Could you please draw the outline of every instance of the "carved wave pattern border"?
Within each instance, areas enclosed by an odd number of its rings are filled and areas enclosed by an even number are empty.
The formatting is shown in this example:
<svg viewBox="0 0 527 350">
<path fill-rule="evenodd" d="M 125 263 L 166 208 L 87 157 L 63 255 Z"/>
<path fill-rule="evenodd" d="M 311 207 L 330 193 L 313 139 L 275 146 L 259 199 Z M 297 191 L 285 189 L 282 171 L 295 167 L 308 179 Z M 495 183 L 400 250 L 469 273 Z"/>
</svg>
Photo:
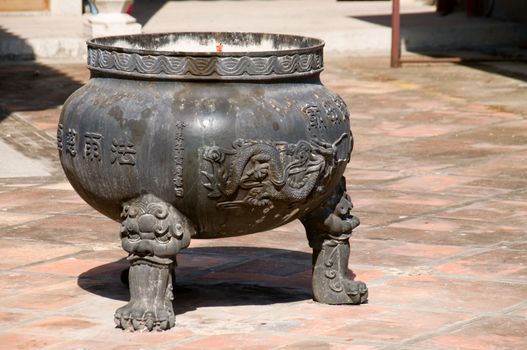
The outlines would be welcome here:
<svg viewBox="0 0 527 350">
<path fill-rule="evenodd" d="M 217 76 L 232 77 L 255 76 L 273 76 L 305 74 L 322 70 L 323 66 L 322 50 L 317 50 L 309 53 L 277 56 L 255 57 L 248 56 L 234 57 L 223 57 L 163 56 L 141 55 L 134 53 L 125 53 L 89 48 L 88 53 L 88 66 L 92 69 L 100 69 L 111 72 L 137 75 L 184 76 L 209 77 Z"/>
</svg>

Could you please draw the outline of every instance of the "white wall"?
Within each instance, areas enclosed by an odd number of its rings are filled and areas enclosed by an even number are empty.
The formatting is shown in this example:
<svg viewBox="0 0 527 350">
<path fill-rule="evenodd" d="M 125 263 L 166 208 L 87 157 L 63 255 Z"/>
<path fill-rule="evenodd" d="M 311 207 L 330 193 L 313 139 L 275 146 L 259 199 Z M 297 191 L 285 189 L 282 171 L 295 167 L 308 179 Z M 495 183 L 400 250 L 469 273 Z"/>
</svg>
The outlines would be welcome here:
<svg viewBox="0 0 527 350">
<path fill-rule="evenodd" d="M 82 0 L 50 0 L 50 10 L 51 14 L 56 15 L 82 15 Z"/>
</svg>

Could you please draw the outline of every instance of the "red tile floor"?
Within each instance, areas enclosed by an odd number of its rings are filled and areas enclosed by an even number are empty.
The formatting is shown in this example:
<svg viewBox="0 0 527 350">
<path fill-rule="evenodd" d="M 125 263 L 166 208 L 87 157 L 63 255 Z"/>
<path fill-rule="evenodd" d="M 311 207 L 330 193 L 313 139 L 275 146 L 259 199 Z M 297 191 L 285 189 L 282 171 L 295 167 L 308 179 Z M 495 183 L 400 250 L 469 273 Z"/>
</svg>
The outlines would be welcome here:
<svg viewBox="0 0 527 350">
<path fill-rule="evenodd" d="M 391 71 L 383 59 L 328 58 L 322 80 L 345 99 L 350 108 L 356 147 L 346 173 L 349 191 L 362 224 L 353 236 L 350 268 L 356 277 L 369 283 L 370 303 L 359 306 L 326 306 L 310 300 L 310 252 L 299 222 L 254 235 L 216 240 L 196 240 L 180 255 L 175 294 L 176 328 L 162 333 L 126 333 L 114 327 L 113 312 L 128 299 L 128 291 L 118 280 L 126 254 L 119 248 L 118 225 L 89 208 L 73 191 L 62 174 L 55 155 L 54 134 L 63 99 L 88 79 L 88 71 L 81 64 L 26 65 L 0 65 L 0 118 L 0 138 L 27 155 L 52 162 L 54 170 L 50 177 L 0 178 L 0 349 L 402 349 L 527 349 L 527 81 L 510 78 L 484 70 L 457 65 L 410 66 Z"/>
</svg>

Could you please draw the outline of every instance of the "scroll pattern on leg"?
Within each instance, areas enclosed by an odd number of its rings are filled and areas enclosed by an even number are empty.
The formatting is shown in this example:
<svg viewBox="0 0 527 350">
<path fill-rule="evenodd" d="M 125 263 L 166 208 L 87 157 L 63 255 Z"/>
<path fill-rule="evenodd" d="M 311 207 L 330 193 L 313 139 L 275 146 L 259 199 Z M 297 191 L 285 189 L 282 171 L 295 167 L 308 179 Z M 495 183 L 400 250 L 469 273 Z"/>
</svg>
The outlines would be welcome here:
<svg viewBox="0 0 527 350">
<path fill-rule="evenodd" d="M 366 302 L 368 297 L 367 287 L 363 282 L 351 280 L 347 275 L 350 250 L 349 241 L 353 229 L 359 225 L 359 219 L 349 213 L 353 207 L 350 197 L 345 191 L 345 181 L 343 177 L 333 195 L 327 200 L 325 205 L 301 219 L 305 227 L 308 238 L 314 254 L 313 279 L 312 283 L 314 299 L 320 302 L 330 304 L 358 304 Z"/>
</svg>

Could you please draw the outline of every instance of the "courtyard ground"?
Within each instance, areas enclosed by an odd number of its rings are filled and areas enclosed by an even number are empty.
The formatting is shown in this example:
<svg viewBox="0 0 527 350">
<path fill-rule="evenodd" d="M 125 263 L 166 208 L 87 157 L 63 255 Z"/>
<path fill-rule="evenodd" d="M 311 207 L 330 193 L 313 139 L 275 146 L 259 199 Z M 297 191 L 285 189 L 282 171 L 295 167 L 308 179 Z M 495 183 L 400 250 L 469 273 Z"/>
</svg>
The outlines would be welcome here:
<svg viewBox="0 0 527 350">
<path fill-rule="evenodd" d="M 89 208 L 70 187 L 61 170 L 55 144 L 56 126 L 63 100 L 90 77 L 83 64 L 5 64 L 0 66 L 0 273 L 0 349 L 413 349 L 527 349 L 527 86 L 525 75 L 510 77 L 501 74 L 504 63 L 474 67 L 448 64 L 414 65 L 391 71 L 385 58 L 346 58 L 331 56 L 326 59 L 323 82 L 343 97 L 349 106 L 356 145 L 346 175 L 355 213 L 362 221 L 351 240 L 350 273 L 369 284 L 369 303 L 361 306 L 326 306 L 310 300 L 311 257 L 302 226 L 298 221 L 265 233 L 218 240 L 196 240 L 180 255 L 175 294 L 176 328 L 162 333 L 126 333 L 114 327 L 113 311 L 127 302 L 128 290 L 118 279 L 126 265 L 126 253 L 119 247 L 119 225 Z"/>
</svg>

